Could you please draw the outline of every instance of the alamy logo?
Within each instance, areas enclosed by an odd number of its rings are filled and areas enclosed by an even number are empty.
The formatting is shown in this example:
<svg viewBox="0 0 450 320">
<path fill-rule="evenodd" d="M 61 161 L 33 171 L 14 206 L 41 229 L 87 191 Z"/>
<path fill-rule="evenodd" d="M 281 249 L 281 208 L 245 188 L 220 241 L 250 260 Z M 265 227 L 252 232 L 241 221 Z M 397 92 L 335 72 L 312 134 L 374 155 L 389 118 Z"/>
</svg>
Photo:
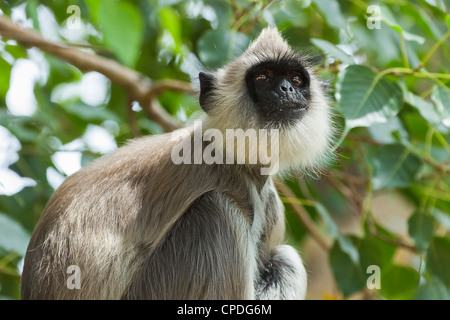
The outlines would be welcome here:
<svg viewBox="0 0 450 320">
<path fill-rule="evenodd" d="M 76 289 L 81 289 L 81 270 L 79 266 L 75 265 L 70 265 L 67 269 L 67 274 L 71 274 L 67 279 L 66 284 L 67 288 L 71 290 Z"/>
<path fill-rule="evenodd" d="M 371 274 L 367 279 L 366 284 L 367 288 L 371 290 L 376 289 L 380 289 L 381 287 L 381 271 L 379 266 L 375 265 L 371 265 L 367 267 L 366 272 L 367 274 Z"/>
<path fill-rule="evenodd" d="M 211 128 L 203 131 L 201 121 L 195 121 L 193 135 L 186 129 L 182 129 L 172 132 L 171 141 L 179 141 L 173 148 L 171 154 L 171 159 L 174 164 L 230 164 L 261 164 L 260 171 L 261 175 L 272 175 L 278 172 L 279 166 L 279 129 L 248 129 L 244 131 L 243 129 L 226 129 L 224 134 L 220 130 Z M 204 142 L 210 142 L 207 146 L 203 148 Z"/>
<path fill-rule="evenodd" d="M 379 6 L 375 5 L 371 5 L 367 7 L 366 13 L 369 15 L 366 22 L 367 28 L 371 30 L 376 29 L 380 29 L 381 27 L 381 10 Z"/>
<path fill-rule="evenodd" d="M 67 22 L 67 27 L 70 29 L 80 29 L 81 27 L 81 11 L 79 6 L 75 5 L 70 5 L 67 9 L 66 13 L 70 14 L 72 15 L 68 17 Z"/>
</svg>

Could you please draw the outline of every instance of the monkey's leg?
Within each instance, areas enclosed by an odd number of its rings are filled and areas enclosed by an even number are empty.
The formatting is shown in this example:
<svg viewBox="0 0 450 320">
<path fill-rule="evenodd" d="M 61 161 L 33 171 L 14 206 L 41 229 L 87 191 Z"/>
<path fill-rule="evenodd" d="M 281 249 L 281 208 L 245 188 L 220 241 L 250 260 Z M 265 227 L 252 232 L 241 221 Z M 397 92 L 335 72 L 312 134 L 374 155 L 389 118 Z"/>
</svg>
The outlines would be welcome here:
<svg viewBox="0 0 450 320">
<path fill-rule="evenodd" d="M 214 192 L 210 192 L 198 198 L 166 236 L 162 243 L 146 261 L 134 278 L 123 299 L 246 299 L 253 297 L 253 269 L 249 265 L 256 266 L 255 262 L 251 262 L 252 257 L 246 248 L 247 240 L 236 235 L 243 234 L 242 227 L 245 223 L 240 214 L 236 212 L 233 203 L 224 196 Z"/>
<path fill-rule="evenodd" d="M 286 245 L 278 245 L 270 252 L 269 256 L 261 273 L 259 281 L 257 282 L 256 295 L 258 299 L 285 299 L 289 300 L 298 299 L 304 299 L 306 294 L 307 282 L 307 275 L 301 259 L 298 253 L 293 247 Z"/>
</svg>

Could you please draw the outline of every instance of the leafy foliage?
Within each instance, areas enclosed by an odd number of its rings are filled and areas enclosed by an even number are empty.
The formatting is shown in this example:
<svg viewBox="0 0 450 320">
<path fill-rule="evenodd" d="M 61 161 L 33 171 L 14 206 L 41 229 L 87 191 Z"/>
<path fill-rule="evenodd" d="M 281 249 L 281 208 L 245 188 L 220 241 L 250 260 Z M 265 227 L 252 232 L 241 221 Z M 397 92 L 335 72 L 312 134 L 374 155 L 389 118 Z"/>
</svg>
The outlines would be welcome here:
<svg viewBox="0 0 450 320">
<path fill-rule="evenodd" d="M 341 1 L 297 0 L 273 1 L 266 0 L 186 1 L 131 0 L 127 1 L 62 0 L 12 0 L 0 2 L 0 11 L 23 25 L 34 28 L 52 41 L 63 42 L 114 60 L 145 75 L 152 80 L 175 79 L 196 83 L 199 69 L 219 67 L 239 55 L 266 25 L 276 25 L 294 47 L 304 47 L 324 55 L 318 74 L 330 83 L 330 97 L 335 109 L 335 119 L 340 132 L 336 140 L 337 159 L 319 179 L 293 179 L 284 182 L 296 197 L 283 197 L 286 208 L 289 242 L 301 250 L 308 239 L 321 238 L 334 279 L 335 290 L 323 289 L 321 293 L 349 299 L 361 292 L 365 298 L 396 299 L 449 299 L 450 295 L 450 47 L 450 9 L 444 1 L 382 1 L 375 3 L 375 11 L 368 11 L 368 3 L 358 0 Z M 0 190 L 11 184 L 11 174 L 30 179 L 25 187 L 0 195 L 0 298 L 19 299 L 20 267 L 31 232 L 52 192 L 70 172 L 64 165 L 68 158 L 82 166 L 133 137 L 133 125 L 141 135 L 163 132 L 161 127 L 144 113 L 141 106 L 134 104 L 130 115 L 127 90 L 101 76 L 82 72 L 70 64 L 4 37 L 0 39 L 0 126 L 15 137 L 1 147 Z M 199 110 L 196 98 L 186 93 L 167 91 L 159 95 L 159 103 L 173 116 L 184 122 L 194 118 Z M 27 73 L 37 70 L 28 87 L 22 81 L 19 92 L 13 90 L 20 65 L 28 61 Z M 368 289 L 368 266 L 377 265 L 381 272 L 379 289 Z M 26 94 L 31 97 L 18 103 L 23 107 L 32 106 L 28 112 L 13 107 L 13 98 Z M 309 227 L 299 219 L 298 211 L 302 209 L 313 223 Z M 95 144 L 101 134 L 107 136 L 112 147 Z M 344 232 L 343 224 L 349 221 L 357 225 L 352 232 Z M 68 8 L 75 5 L 79 10 L 79 16 Z M 391 204 L 407 203 L 392 210 Z M 66 161 L 57 161 L 62 154 Z"/>
</svg>

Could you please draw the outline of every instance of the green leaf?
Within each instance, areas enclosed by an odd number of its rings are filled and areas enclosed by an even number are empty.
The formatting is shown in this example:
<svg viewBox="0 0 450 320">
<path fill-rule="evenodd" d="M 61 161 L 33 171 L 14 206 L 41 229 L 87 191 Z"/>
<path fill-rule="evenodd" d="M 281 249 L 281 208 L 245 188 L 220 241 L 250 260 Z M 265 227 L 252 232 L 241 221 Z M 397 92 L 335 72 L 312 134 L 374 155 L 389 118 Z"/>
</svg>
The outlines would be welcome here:
<svg viewBox="0 0 450 320">
<path fill-rule="evenodd" d="M 407 90 L 404 94 L 406 102 L 412 106 L 417 109 L 421 116 L 430 123 L 436 125 L 441 122 L 441 118 L 433 103 L 430 102 L 408 91 Z"/>
<path fill-rule="evenodd" d="M 26 0 L 26 5 L 25 9 L 26 9 L 27 18 L 31 18 L 31 19 L 33 23 L 33 28 L 36 30 L 40 30 L 40 28 L 38 16 L 37 9 L 39 5 L 39 1 L 35 0 L 28 0 L 27 2 Z"/>
<path fill-rule="evenodd" d="M 1 69 L 0 76 L 0 95 L 1 99 L 4 99 L 9 88 L 10 78 L 10 77 L 12 66 L 7 62 L 3 59 L 2 59 L 0 55 L 0 71 Z"/>
<path fill-rule="evenodd" d="M 342 251 L 344 252 L 349 256 L 353 263 L 358 264 L 359 262 L 359 255 L 358 251 L 350 239 L 341 235 L 336 224 L 329 213 L 327 209 L 320 203 L 316 203 L 315 206 L 316 210 L 324 221 L 329 233 L 336 238 L 339 245 Z"/>
<path fill-rule="evenodd" d="M 63 107 L 67 112 L 80 118 L 88 122 L 96 121 L 113 120 L 120 123 L 120 118 L 116 114 L 109 110 L 103 107 L 94 107 L 81 103 L 71 103 Z"/>
<path fill-rule="evenodd" d="M 174 9 L 170 7 L 164 7 L 159 10 L 159 18 L 162 30 L 169 32 L 174 42 L 174 46 L 172 49 L 174 52 L 179 53 L 181 52 L 181 26 L 180 19 Z"/>
<path fill-rule="evenodd" d="M 326 21 L 328 25 L 332 27 L 337 29 L 341 29 L 345 24 L 345 20 L 340 8 L 338 1 L 334 0 L 314 0 L 314 3 L 318 10 L 322 15 Z"/>
<path fill-rule="evenodd" d="M 402 91 L 398 84 L 392 82 L 378 75 L 367 67 L 358 65 L 352 65 L 342 71 L 338 76 L 338 81 L 336 85 L 336 95 L 340 108 L 345 116 L 347 130 L 356 127 L 367 127 L 377 123 L 383 123 L 396 116 L 399 111 L 402 101 Z"/>
<path fill-rule="evenodd" d="M 0 212 L 14 212 L 14 220 L 17 220 L 28 232 L 32 232 L 50 193 L 48 195 L 42 191 L 46 188 L 45 184 L 38 184 L 33 188 L 28 187 L 23 189 L 19 192 L 11 196 L 0 195 Z M 10 167 L 14 170 L 15 165 Z"/>
<path fill-rule="evenodd" d="M 85 0 L 87 7 L 88 5 L 89 11 L 89 20 L 95 23 L 98 23 L 99 12 L 100 10 L 101 1 L 95 0 Z"/>
<path fill-rule="evenodd" d="M 449 8 L 447 7 L 449 6 L 448 2 L 445 1 L 447 0 L 435 0 L 433 1 L 427 1 L 427 3 L 428 5 L 433 7 L 439 10 L 444 13 L 446 13 L 447 12 Z"/>
<path fill-rule="evenodd" d="M 421 166 L 421 161 L 411 154 L 407 149 L 400 145 L 387 145 L 379 148 L 378 153 L 373 160 L 374 172 L 372 179 L 373 186 L 375 190 L 386 189 L 401 187 L 407 187 L 414 181 L 415 177 Z"/>
<path fill-rule="evenodd" d="M 403 37 L 408 41 L 413 41 L 418 43 L 419 44 L 424 44 L 425 42 L 425 38 L 417 35 L 418 34 L 413 34 L 404 30 L 403 31 Z"/>
<path fill-rule="evenodd" d="M 415 299 L 420 300 L 450 300 L 450 290 L 445 287 L 445 285 L 438 279 L 434 278 L 429 280 L 424 284 L 420 286 Z"/>
<path fill-rule="evenodd" d="M 364 288 L 366 281 L 365 276 L 361 269 L 361 266 L 357 263 L 355 263 L 347 253 L 343 251 L 337 241 L 336 241 L 333 246 L 329 253 L 329 261 L 334 277 L 339 288 L 342 292 L 345 298 L 352 294 L 359 291 Z"/>
<path fill-rule="evenodd" d="M 5 44 L 4 48 L 6 52 L 10 53 L 16 60 L 20 58 L 26 59 L 27 57 L 27 53 L 25 48 L 19 45 L 17 45 Z"/>
<path fill-rule="evenodd" d="M 437 40 L 442 37 L 443 34 L 440 28 L 440 22 L 434 18 L 430 17 L 428 10 L 426 11 L 419 7 L 412 5 L 408 5 L 403 8 L 403 11 L 413 19 L 418 27 L 422 30 L 427 38 Z"/>
<path fill-rule="evenodd" d="M 310 41 L 325 54 L 338 60 L 342 62 L 350 65 L 355 63 L 354 59 L 349 55 L 335 45 L 325 40 L 312 38 Z"/>
<path fill-rule="evenodd" d="M 286 230 L 285 237 L 286 243 L 291 245 L 295 247 L 299 243 L 301 242 L 308 233 L 306 229 L 296 214 L 290 206 L 285 206 L 285 212 Z"/>
<path fill-rule="evenodd" d="M 209 68 L 219 68 L 227 62 L 241 54 L 247 47 L 251 40 L 244 34 L 230 30 L 208 30 L 202 35 L 197 44 L 198 54 L 201 61 Z"/>
<path fill-rule="evenodd" d="M 388 120 L 387 122 L 373 125 L 368 128 L 369 132 L 373 139 L 383 144 L 390 144 L 398 142 L 398 138 L 408 140 L 408 133 L 403 126 L 402 122 L 396 117 Z"/>
<path fill-rule="evenodd" d="M 450 89 L 446 87 L 440 86 L 434 86 L 432 93 L 432 100 L 437 104 L 438 108 L 438 110 L 443 111 L 450 111 Z"/>
<path fill-rule="evenodd" d="M 419 43 L 417 44 L 422 44 L 425 42 L 425 38 L 422 37 L 408 32 L 404 30 L 403 29 L 402 27 L 396 24 L 392 24 L 388 23 L 390 27 L 396 31 L 400 34 L 403 35 L 404 39 L 408 41 L 413 41 Z"/>
<path fill-rule="evenodd" d="M 204 11 L 203 14 L 207 13 L 209 19 L 204 19 L 209 21 L 211 26 L 214 29 L 221 29 L 228 28 L 232 19 L 234 19 L 234 13 L 231 6 L 229 2 L 225 1 L 208 1 L 207 6 L 208 10 L 212 9 L 216 17 L 212 18 L 210 13 Z"/>
<path fill-rule="evenodd" d="M 303 10 L 305 6 L 309 6 L 308 1 L 275 1 L 270 4 L 272 5 L 266 7 L 266 10 L 262 11 L 262 14 L 264 18 L 269 25 L 276 25 L 280 31 L 281 30 L 294 27 L 301 28 L 307 28 L 310 23 L 310 17 L 307 10 Z"/>
<path fill-rule="evenodd" d="M 78 69 L 62 60 L 51 56 L 47 56 L 47 61 L 50 67 L 50 71 L 48 79 L 46 85 L 53 90 L 56 86 L 66 82 L 70 82 L 79 81 L 82 79 L 82 73 Z"/>
<path fill-rule="evenodd" d="M 161 126 L 147 118 L 142 118 L 137 121 L 139 128 L 143 128 L 152 134 L 160 134 L 164 133 L 164 131 L 161 127 Z"/>
<path fill-rule="evenodd" d="M 421 45 L 425 43 L 425 38 L 415 34 L 413 34 L 407 31 L 400 25 L 396 22 L 397 18 L 391 10 L 386 6 L 381 6 L 381 11 L 380 16 L 383 22 L 397 32 L 402 36 L 404 40 L 408 41 L 412 41 L 417 43 Z"/>
<path fill-rule="evenodd" d="M 426 262 L 427 260 L 427 271 L 436 276 L 448 287 L 450 287 L 450 239 L 443 237 L 434 237 L 430 243 L 427 253 Z"/>
<path fill-rule="evenodd" d="M 436 221 L 447 230 L 450 231 L 450 214 L 447 213 L 447 214 L 437 209 L 434 209 L 432 212 L 432 216 L 435 220 Z"/>
<path fill-rule="evenodd" d="M 86 151 L 82 153 L 81 164 L 82 167 L 84 167 L 88 165 L 91 162 L 99 158 L 99 156 L 88 151 Z"/>
<path fill-rule="evenodd" d="M 134 67 L 139 54 L 142 40 L 143 30 L 143 23 L 141 15 L 135 6 L 128 2 L 120 2 L 109 0 L 107 1 L 102 1 L 98 13 L 98 22 L 103 32 L 103 41 L 104 45 L 114 51 L 120 61 L 130 67 Z"/>
<path fill-rule="evenodd" d="M 434 222 L 431 216 L 421 211 L 417 210 L 411 216 L 408 221 L 409 234 L 414 241 L 416 245 L 420 250 L 424 250 L 428 247 L 429 241 L 433 236 L 434 230 Z"/>
<path fill-rule="evenodd" d="M 23 256 L 25 255 L 27 247 L 29 242 L 30 236 L 20 224 L 6 215 L 7 214 L 0 213 L 0 247 L 8 251 L 13 251 Z"/>
<path fill-rule="evenodd" d="M 410 299 L 416 294 L 419 282 L 419 275 L 417 271 L 413 269 L 408 267 L 398 266 L 392 266 L 389 271 L 382 274 L 381 281 L 381 292 L 383 296 L 389 299 L 397 300 L 401 300 Z"/>
<path fill-rule="evenodd" d="M 384 271 L 390 268 L 395 250 L 388 245 L 384 242 L 374 237 L 366 236 L 365 238 L 357 239 L 355 244 L 358 248 L 359 253 L 360 257 L 360 263 L 363 272 L 366 272 L 367 268 L 372 265 L 376 265 L 382 270 Z"/>
<path fill-rule="evenodd" d="M 6 127 L 15 136 L 19 139 L 21 143 L 32 142 L 37 142 L 39 138 L 39 134 L 45 127 L 45 122 L 39 119 L 38 115 L 28 116 L 21 116 L 13 115 L 3 110 L 0 110 L 0 124 Z"/>
<path fill-rule="evenodd" d="M 404 124 L 410 136 L 411 141 L 423 141 L 426 136 L 428 131 L 429 131 L 429 125 L 426 121 L 425 122 L 421 116 L 415 113 L 406 113 L 402 118 Z"/>
<path fill-rule="evenodd" d="M 432 93 L 431 98 L 435 104 L 438 113 L 440 118 L 441 123 L 450 129 L 450 89 L 442 86 L 434 86 Z"/>
<path fill-rule="evenodd" d="M 9 298 L 7 299 L 12 299 L 19 300 L 20 298 L 20 280 L 17 276 L 18 274 L 16 270 L 18 270 L 15 268 L 9 271 L 11 275 L 4 274 L 0 274 L 0 285 L 1 283 L 0 292 L 0 300 L 2 296 Z M 10 276 L 15 273 L 16 271 L 15 276 Z"/>
</svg>

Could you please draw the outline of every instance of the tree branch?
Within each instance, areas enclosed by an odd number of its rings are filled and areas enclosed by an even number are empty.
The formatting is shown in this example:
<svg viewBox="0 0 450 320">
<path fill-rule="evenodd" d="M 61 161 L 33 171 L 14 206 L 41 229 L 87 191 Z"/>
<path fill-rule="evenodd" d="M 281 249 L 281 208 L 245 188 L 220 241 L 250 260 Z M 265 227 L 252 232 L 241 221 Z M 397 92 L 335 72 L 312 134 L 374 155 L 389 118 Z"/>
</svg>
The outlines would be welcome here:
<svg viewBox="0 0 450 320">
<path fill-rule="evenodd" d="M 400 238 L 392 239 L 378 231 L 374 223 L 371 219 L 374 219 L 370 215 L 367 219 L 368 230 L 370 234 L 371 235 L 391 245 L 396 247 L 400 247 L 408 250 L 414 253 L 418 253 L 419 251 L 417 247 L 411 244 L 407 243 L 401 239 Z"/>
<path fill-rule="evenodd" d="M 13 39 L 25 46 L 30 47 L 35 47 L 47 53 L 64 60 L 83 71 L 95 71 L 100 73 L 110 79 L 113 83 L 117 84 L 125 89 L 132 100 L 138 101 L 151 119 L 160 125 L 166 131 L 171 131 L 182 126 L 181 124 L 163 108 L 157 103 L 153 102 L 162 91 L 167 89 L 193 93 L 193 89 L 187 83 L 175 80 L 163 80 L 153 83 L 145 76 L 138 72 L 128 68 L 113 60 L 85 52 L 78 49 L 44 39 L 40 34 L 33 30 L 24 29 L 15 24 L 7 16 L 0 16 L 0 35 L 3 37 Z"/>
</svg>

